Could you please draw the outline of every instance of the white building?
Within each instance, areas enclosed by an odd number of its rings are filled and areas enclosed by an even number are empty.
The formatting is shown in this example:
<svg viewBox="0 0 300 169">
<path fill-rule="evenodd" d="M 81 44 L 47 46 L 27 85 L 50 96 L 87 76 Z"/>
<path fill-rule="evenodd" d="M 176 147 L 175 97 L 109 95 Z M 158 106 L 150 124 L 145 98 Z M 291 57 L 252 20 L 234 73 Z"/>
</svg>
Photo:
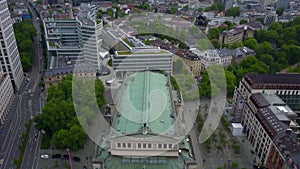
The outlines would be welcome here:
<svg viewBox="0 0 300 169">
<path fill-rule="evenodd" d="M 3 124 L 8 113 L 10 105 L 14 98 L 14 93 L 12 85 L 9 77 L 8 74 L 4 74 L 0 66 L 0 126 Z"/>
<path fill-rule="evenodd" d="M 100 52 L 99 48 L 103 26 L 102 20 L 100 20 L 96 21 L 97 11 L 96 7 L 97 6 L 88 4 L 82 3 L 80 7 L 80 11 L 76 17 L 79 40 L 80 47 L 82 48 L 81 53 L 82 57 L 84 58 L 84 62 L 87 62 L 91 64 L 96 68 L 100 69 L 100 56 L 99 52 Z"/>
<path fill-rule="evenodd" d="M 226 67 L 231 64 L 233 55 L 234 55 L 234 52 L 228 49 L 224 48 L 223 49 L 213 50 L 207 50 L 201 51 L 197 49 L 191 49 L 192 52 L 198 55 L 202 62 L 201 69 L 203 71 L 207 69 L 207 67 L 214 65 L 222 65 L 225 67 Z"/>
<path fill-rule="evenodd" d="M 73 62 L 77 61 L 80 62 L 88 62 L 96 69 L 100 69 L 100 60 L 99 47 L 101 40 L 103 25 L 102 19 L 97 20 L 96 15 L 97 11 L 95 5 L 91 5 L 86 3 L 81 4 L 79 12 L 75 19 L 66 19 L 62 20 L 44 19 L 44 25 L 48 51 L 51 52 L 55 52 L 57 57 L 58 56 L 66 57 Z"/>
<path fill-rule="evenodd" d="M 7 1 L 5 0 L 0 0 L 0 39 L 1 43 L 0 48 L 0 64 L 4 72 L 8 74 L 11 80 L 14 90 L 18 91 L 23 81 L 24 77 L 22 67 L 18 50 L 14 34 L 13 26 L 13 22 L 11 18 L 10 19 L 10 14 L 8 8 Z"/>
<path fill-rule="evenodd" d="M 158 47 L 151 46 L 147 46 L 143 43 L 137 39 L 133 37 L 128 35 L 124 32 L 119 30 L 106 30 L 104 41 L 107 43 L 108 48 L 113 47 L 116 51 L 112 58 L 113 68 L 119 77 L 121 74 L 121 78 L 125 73 L 136 72 L 146 70 L 162 70 L 167 73 L 171 74 L 172 70 L 172 54 L 166 50 L 161 49 Z"/>
</svg>

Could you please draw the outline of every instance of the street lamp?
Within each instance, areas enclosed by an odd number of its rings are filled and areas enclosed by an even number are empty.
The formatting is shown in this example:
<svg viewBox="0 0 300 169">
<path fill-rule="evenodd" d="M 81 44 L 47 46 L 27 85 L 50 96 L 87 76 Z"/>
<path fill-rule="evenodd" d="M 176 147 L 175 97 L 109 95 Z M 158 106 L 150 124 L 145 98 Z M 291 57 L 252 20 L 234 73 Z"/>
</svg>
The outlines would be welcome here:
<svg viewBox="0 0 300 169">
<path fill-rule="evenodd" d="M 72 165 L 72 161 L 69 148 L 66 149 L 66 150 L 68 153 L 70 166 L 70 169 L 73 169 Z"/>
</svg>

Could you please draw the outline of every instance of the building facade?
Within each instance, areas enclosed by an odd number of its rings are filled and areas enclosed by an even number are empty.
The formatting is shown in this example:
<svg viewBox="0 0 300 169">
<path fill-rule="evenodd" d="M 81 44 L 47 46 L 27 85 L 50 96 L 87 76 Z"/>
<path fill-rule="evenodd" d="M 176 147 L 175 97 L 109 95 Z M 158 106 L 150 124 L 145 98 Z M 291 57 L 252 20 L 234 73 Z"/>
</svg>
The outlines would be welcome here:
<svg viewBox="0 0 300 169">
<path fill-rule="evenodd" d="M 219 40 L 220 44 L 230 44 L 230 45 L 236 42 L 241 42 L 246 39 L 252 37 L 254 37 L 254 33 L 255 29 L 252 27 L 248 25 L 239 25 L 230 30 L 226 30 L 221 33 L 219 37 Z"/>
<path fill-rule="evenodd" d="M 13 87 L 11 83 L 11 81 L 8 75 L 9 74 L 4 74 L 4 73 L 0 66 L 0 127 L 4 122 L 6 117 L 9 111 L 9 108 L 14 98 L 14 92 Z"/>
<path fill-rule="evenodd" d="M 300 110 L 300 74 L 248 74 L 243 78 L 239 84 L 239 87 L 235 88 L 233 99 L 233 109 L 234 117 L 233 121 L 238 122 L 240 121 L 241 113 L 245 103 L 247 102 L 251 94 L 258 93 L 277 94 L 292 110 L 296 111 Z M 300 115 L 298 113 L 298 117 L 296 120 L 298 124 L 300 123 L 299 118 Z"/>
<path fill-rule="evenodd" d="M 174 93 L 171 89 L 169 76 L 165 76 L 164 74 L 147 71 L 132 74 L 128 79 L 123 82 L 124 88 L 122 87 L 117 93 L 121 95 L 115 100 L 116 108 L 112 116 L 112 128 L 114 128 L 107 137 L 107 139 L 102 139 L 108 142 L 105 147 L 101 147 L 101 153 L 106 152 L 110 154 L 101 162 L 105 168 L 114 169 L 124 168 L 122 169 L 140 168 L 141 164 L 146 168 L 154 168 L 161 167 L 167 169 L 171 169 L 176 168 L 181 169 L 185 168 L 185 161 L 193 161 L 193 153 L 189 141 L 180 137 L 180 125 L 176 123 L 176 117 L 180 114 L 174 104 Z M 151 93 L 158 89 L 165 96 L 164 98 L 159 95 Z M 147 99 L 151 94 L 154 98 L 151 102 Z M 184 146 L 186 148 L 179 151 L 179 148 Z M 129 101 L 133 106 L 128 106 Z"/>
<path fill-rule="evenodd" d="M 99 46 L 101 41 L 102 35 L 103 23 L 101 19 L 100 20 L 96 18 L 96 7 L 97 6 L 83 3 L 80 7 L 79 13 L 77 15 L 75 19 L 55 19 L 57 20 L 49 19 L 44 19 L 44 26 L 47 43 L 47 47 L 50 54 L 57 56 L 67 57 L 72 62 L 85 62 L 92 65 L 96 69 L 100 69 L 100 61 Z"/>
<path fill-rule="evenodd" d="M 5 0 L 0 0 L 0 43 L 1 41 L 0 50 L 0 64 L 3 70 L 3 72 L 7 73 L 10 78 L 13 87 L 15 91 L 18 91 L 24 79 L 24 76 L 21 63 L 19 54 L 16 41 L 15 39 L 13 27 L 13 22 L 11 18 L 10 19 L 10 14 L 8 8 L 7 1 Z"/>
<path fill-rule="evenodd" d="M 118 77 L 123 77 L 124 74 L 146 70 L 160 70 L 164 71 L 169 74 L 173 73 L 172 72 L 172 53 L 159 47 L 155 46 L 148 46 L 139 40 L 127 34 L 121 30 L 111 29 L 107 29 L 103 34 L 104 38 L 103 39 L 103 43 L 108 50 L 113 48 L 115 52 L 112 57 L 112 63 L 114 71 L 116 72 Z"/>
<path fill-rule="evenodd" d="M 294 132 L 289 123 L 290 118 L 294 113 L 290 110 L 288 106 L 284 106 L 285 103 L 281 100 L 276 95 L 272 95 L 260 93 L 253 93 L 250 97 L 243 110 L 242 122 L 244 135 L 246 135 L 251 144 L 256 156 L 255 160 L 257 164 L 262 164 L 268 168 L 277 169 L 298 169 L 300 166 L 300 147 L 299 140 L 297 140 L 297 133 L 299 137 L 299 133 Z"/>
</svg>

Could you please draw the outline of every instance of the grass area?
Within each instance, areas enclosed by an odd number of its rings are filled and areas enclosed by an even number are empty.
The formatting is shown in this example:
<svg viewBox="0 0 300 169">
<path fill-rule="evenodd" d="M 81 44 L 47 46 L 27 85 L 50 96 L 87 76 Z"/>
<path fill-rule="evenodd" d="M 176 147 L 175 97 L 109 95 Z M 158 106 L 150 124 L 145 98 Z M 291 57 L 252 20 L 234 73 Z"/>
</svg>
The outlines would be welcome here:
<svg viewBox="0 0 300 169">
<path fill-rule="evenodd" d="M 174 90 L 179 91 L 179 89 L 180 91 L 179 86 L 177 82 L 173 76 L 170 76 L 170 80 Z"/>
<path fill-rule="evenodd" d="M 131 47 L 135 47 L 133 43 L 131 43 L 127 38 L 122 40 L 129 45 Z"/>
<path fill-rule="evenodd" d="M 109 66 L 112 67 L 112 59 L 110 59 L 108 63 Z"/>
<path fill-rule="evenodd" d="M 26 130 L 26 132 L 22 134 L 22 143 L 18 145 L 19 151 L 20 149 L 20 154 L 19 158 L 14 160 L 13 162 L 16 166 L 17 169 L 20 169 L 21 167 L 22 162 L 26 148 L 30 132 L 30 131 L 32 124 L 32 120 L 28 120 L 30 121 L 25 124 Z"/>
<path fill-rule="evenodd" d="M 121 55 L 125 55 L 132 54 L 132 52 L 130 51 L 118 51 L 118 54 Z"/>
<path fill-rule="evenodd" d="M 50 136 L 46 134 L 42 134 L 42 139 L 40 148 L 42 149 L 46 149 L 50 148 L 51 144 L 50 145 L 51 136 Z"/>
</svg>

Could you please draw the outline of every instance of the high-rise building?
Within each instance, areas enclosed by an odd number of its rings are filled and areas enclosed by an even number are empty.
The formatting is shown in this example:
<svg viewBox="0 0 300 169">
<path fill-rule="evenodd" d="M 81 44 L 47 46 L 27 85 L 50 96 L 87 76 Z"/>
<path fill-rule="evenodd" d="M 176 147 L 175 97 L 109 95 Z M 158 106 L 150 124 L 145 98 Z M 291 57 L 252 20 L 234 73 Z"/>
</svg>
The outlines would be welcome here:
<svg viewBox="0 0 300 169">
<path fill-rule="evenodd" d="M 9 76 L 6 73 L 5 75 L 3 71 L 0 66 L 0 126 L 3 124 L 8 113 L 10 105 L 13 100 L 14 96 L 12 84 L 11 84 Z"/>
<path fill-rule="evenodd" d="M 0 44 L 1 42 L 0 49 L 0 65 L 4 72 L 8 74 L 11 80 L 13 87 L 15 91 L 18 91 L 21 85 L 24 78 L 22 67 L 18 50 L 14 34 L 13 26 L 13 22 L 11 18 L 10 19 L 10 14 L 8 8 L 7 1 L 5 0 L 0 0 Z"/>
<path fill-rule="evenodd" d="M 54 20 L 50 18 L 44 19 L 44 23 L 45 33 L 47 41 L 47 48 L 51 55 L 54 54 L 59 57 L 65 57 L 66 61 L 77 62 L 86 62 L 92 65 L 96 69 L 100 69 L 100 63 L 99 46 L 101 39 L 103 24 L 102 20 L 96 18 L 96 14 L 97 10 L 95 5 L 85 4 L 81 4 L 79 12 L 75 19 L 60 19 Z"/>
</svg>

